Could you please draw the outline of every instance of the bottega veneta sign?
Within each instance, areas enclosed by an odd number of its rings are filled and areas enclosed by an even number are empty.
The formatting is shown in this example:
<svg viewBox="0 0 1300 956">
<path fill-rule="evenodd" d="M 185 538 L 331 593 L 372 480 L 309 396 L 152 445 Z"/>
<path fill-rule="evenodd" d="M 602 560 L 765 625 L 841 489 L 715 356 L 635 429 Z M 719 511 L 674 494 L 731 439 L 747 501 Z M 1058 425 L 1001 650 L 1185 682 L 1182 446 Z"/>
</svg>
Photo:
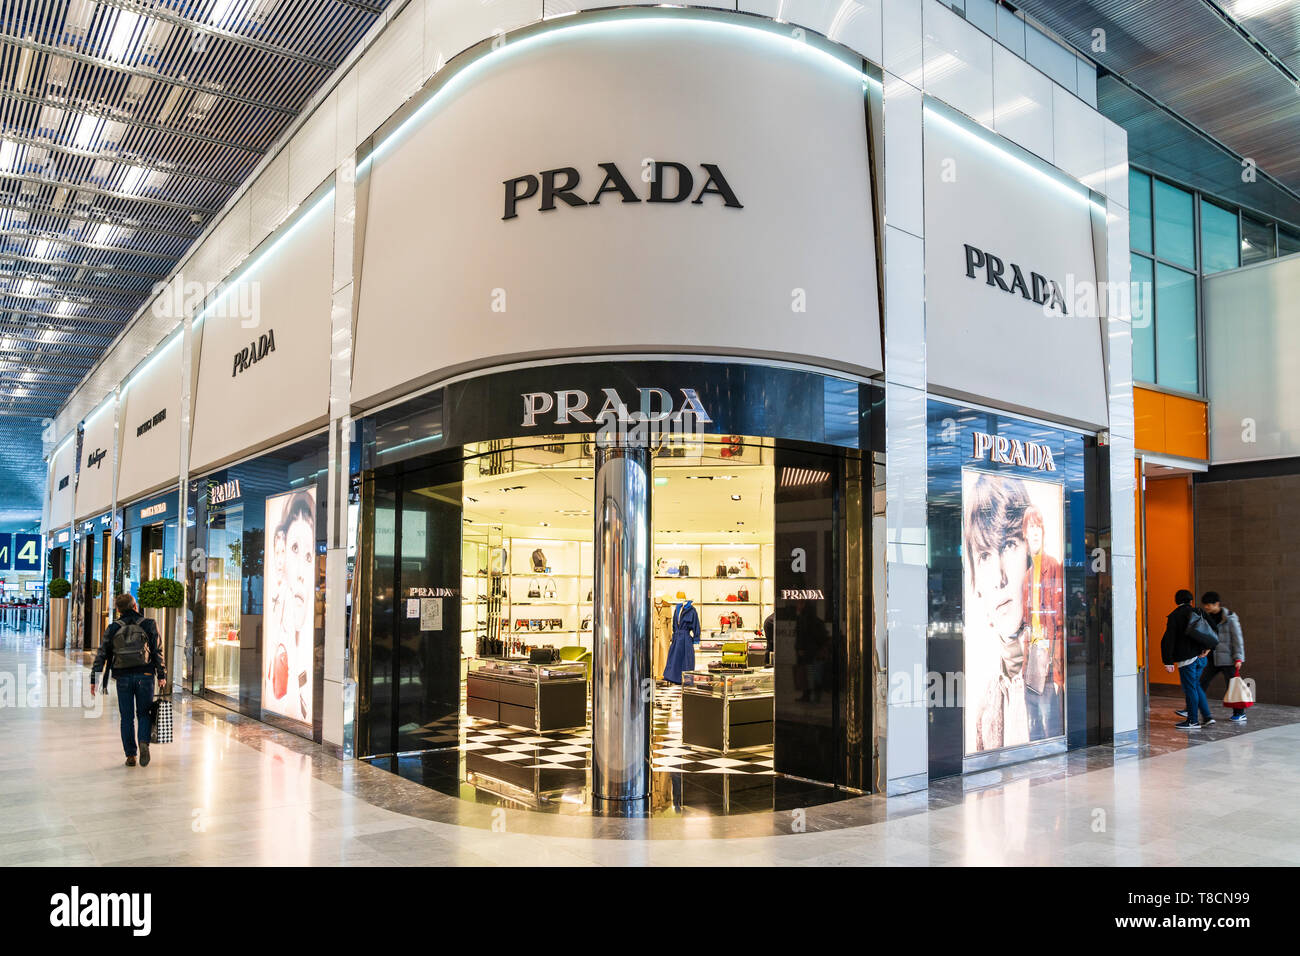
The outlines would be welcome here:
<svg viewBox="0 0 1300 956">
<path fill-rule="evenodd" d="M 137 427 L 137 437 L 141 437 L 153 427 L 166 419 L 166 409 L 164 408 L 145 421 Z"/>
<path fill-rule="evenodd" d="M 964 243 L 967 278 L 978 279 L 977 273 L 982 270 L 985 283 L 1007 293 L 1020 295 L 1025 299 L 1044 306 L 1050 311 L 1059 311 L 1061 315 L 1068 315 L 1063 294 L 1057 283 L 1033 271 L 1029 271 L 1030 281 L 1026 282 L 1024 270 L 1018 264 L 1004 261 L 1000 257 Z M 1009 282 L 1007 275 L 1009 268 L 1010 272 Z"/>
<path fill-rule="evenodd" d="M 522 394 L 524 410 L 523 427 L 536 427 L 538 416 L 554 412 L 553 425 L 616 421 L 620 423 L 678 421 L 690 415 L 696 423 L 709 423 L 713 421 L 705 409 L 695 388 L 681 388 L 682 403 L 678 406 L 672 393 L 661 387 L 638 388 L 633 411 L 615 388 L 602 388 L 599 409 L 591 408 L 592 398 L 583 389 L 563 389 L 552 392 L 532 392 Z"/>
<path fill-rule="evenodd" d="M 275 342 L 273 329 L 262 335 L 234 355 L 232 370 L 232 377 L 244 371 L 267 356 L 271 352 L 275 351 Z"/>
<path fill-rule="evenodd" d="M 562 167 L 504 180 L 504 221 L 516 218 L 521 203 L 538 196 L 538 212 L 555 210 L 557 200 L 571 207 L 598 206 L 606 196 L 627 203 L 681 203 L 689 200 L 691 205 L 703 205 L 707 196 L 716 196 L 725 208 L 744 208 L 718 165 L 709 163 L 698 164 L 703 175 L 699 189 L 695 189 L 696 176 L 685 163 L 648 161 L 638 179 L 644 182 L 644 200 L 614 161 L 595 164 L 603 176 L 598 187 L 585 198 L 579 192 L 582 182 L 581 172 L 574 167 Z"/>
<path fill-rule="evenodd" d="M 973 447 L 972 458 L 1039 470 L 1052 472 L 1056 470 L 1054 458 L 1048 445 L 1008 438 L 1004 436 L 993 436 L 976 430 L 973 434 Z"/>
</svg>

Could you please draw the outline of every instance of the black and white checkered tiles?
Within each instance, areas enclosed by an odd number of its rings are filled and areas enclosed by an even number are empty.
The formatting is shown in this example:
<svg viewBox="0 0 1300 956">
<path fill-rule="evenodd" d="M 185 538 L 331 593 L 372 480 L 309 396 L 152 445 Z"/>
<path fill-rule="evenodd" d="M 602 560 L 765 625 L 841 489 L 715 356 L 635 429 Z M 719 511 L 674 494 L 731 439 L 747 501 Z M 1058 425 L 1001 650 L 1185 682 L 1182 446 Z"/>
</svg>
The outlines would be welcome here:
<svg viewBox="0 0 1300 956">
<path fill-rule="evenodd" d="M 463 752 L 528 769 L 562 769 L 585 770 L 590 766 L 591 736 L 589 729 L 537 732 L 461 715 L 459 721 L 450 717 L 429 724 L 418 733 L 432 749 L 459 747 Z M 772 747 L 765 747 L 733 752 L 726 755 L 685 746 L 681 741 L 681 688 L 671 685 L 657 689 L 652 732 L 652 770 L 661 772 L 687 773 L 770 775 L 774 774 Z"/>
</svg>

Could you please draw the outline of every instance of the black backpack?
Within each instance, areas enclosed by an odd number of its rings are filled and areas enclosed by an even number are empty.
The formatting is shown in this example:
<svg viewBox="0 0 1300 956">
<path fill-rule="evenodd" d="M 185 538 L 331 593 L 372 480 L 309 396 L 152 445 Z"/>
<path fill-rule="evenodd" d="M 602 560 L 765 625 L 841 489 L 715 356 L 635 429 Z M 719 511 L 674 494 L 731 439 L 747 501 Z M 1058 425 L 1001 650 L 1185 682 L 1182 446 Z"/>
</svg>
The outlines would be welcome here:
<svg viewBox="0 0 1300 956">
<path fill-rule="evenodd" d="M 113 639 L 113 669 L 119 671 L 123 669 L 147 666 L 151 663 L 148 636 L 142 621 L 122 624 Z"/>
<path fill-rule="evenodd" d="M 1199 651 L 1212 651 L 1217 647 L 1219 640 L 1216 632 L 1201 614 L 1193 612 L 1187 623 L 1185 632 L 1187 636 Z"/>
</svg>

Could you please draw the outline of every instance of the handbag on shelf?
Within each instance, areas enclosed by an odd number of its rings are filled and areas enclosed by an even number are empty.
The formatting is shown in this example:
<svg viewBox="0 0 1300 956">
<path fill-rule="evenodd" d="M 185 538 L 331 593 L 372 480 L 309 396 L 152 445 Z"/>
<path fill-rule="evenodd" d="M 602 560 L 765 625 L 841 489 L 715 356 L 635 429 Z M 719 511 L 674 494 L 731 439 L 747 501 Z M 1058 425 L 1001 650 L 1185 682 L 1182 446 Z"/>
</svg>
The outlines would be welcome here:
<svg viewBox="0 0 1300 956">
<path fill-rule="evenodd" d="M 1229 682 L 1228 689 L 1223 702 L 1225 707 L 1240 709 L 1251 707 L 1255 701 L 1253 691 L 1249 683 L 1240 676 L 1239 668 Z"/>
<path fill-rule="evenodd" d="M 733 611 L 730 615 L 731 622 L 733 629 L 739 629 L 743 628 L 743 619 L 738 613 Z"/>
<path fill-rule="evenodd" d="M 716 567 L 715 577 L 720 578 L 727 578 L 727 565 L 719 563 Z"/>
<path fill-rule="evenodd" d="M 736 597 L 737 601 L 744 603 L 749 602 L 749 593 L 747 587 L 740 587 L 737 591 Z"/>
<path fill-rule="evenodd" d="M 543 583 L 543 598 L 550 600 L 554 600 L 556 596 L 556 588 L 554 582 L 547 578 Z"/>
<path fill-rule="evenodd" d="M 681 562 L 678 567 L 678 577 L 686 577 L 690 576 L 690 568 L 688 562 Z"/>
<path fill-rule="evenodd" d="M 725 598 L 725 602 L 735 602 L 739 599 L 736 593 L 728 593 Z"/>
<path fill-rule="evenodd" d="M 540 647 L 535 647 L 529 650 L 529 663 L 536 664 L 551 664 L 560 662 L 560 655 L 558 649 L 550 645 Z"/>
<path fill-rule="evenodd" d="M 531 556 L 532 569 L 536 572 L 543 572 L 547 570 L 547 564 L 546 557 L 543 550 L 539 548 L 534 550 Z"/>
<path fill-rule="evenodd" d="M 527 594 L 528 599 L 540 599 L 542 596 L 541 584 L 537 579 L 534 579 L 530 582 Z"/>
</svg>

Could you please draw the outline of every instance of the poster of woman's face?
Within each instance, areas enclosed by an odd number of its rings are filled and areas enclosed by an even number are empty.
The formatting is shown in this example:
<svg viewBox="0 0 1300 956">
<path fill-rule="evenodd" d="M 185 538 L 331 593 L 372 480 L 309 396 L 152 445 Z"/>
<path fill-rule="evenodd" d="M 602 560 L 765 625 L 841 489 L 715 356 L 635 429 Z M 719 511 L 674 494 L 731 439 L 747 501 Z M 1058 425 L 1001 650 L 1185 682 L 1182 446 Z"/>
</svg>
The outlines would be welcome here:
<svg viewBox="0 0 1300 956">
<path fill-rule="evenodd" d="M 264 580 L 263 673 L 262 704 L 264 710 L 307 723 L 312 721 L 314 665 L 314 607 L 316 572 L 316 491 L 313 487 L 266 498 L 265 553 L 269 559 Z"/>
<path fill-rule="evenodd" d="M 1064 690 L 1063 488 L 1061 484 L 968 468 L 962 474 L 965 683 L 966 693 L 965 749 L 968 754 L 1021 745 L 1063 734 Z"/>
</svg>

